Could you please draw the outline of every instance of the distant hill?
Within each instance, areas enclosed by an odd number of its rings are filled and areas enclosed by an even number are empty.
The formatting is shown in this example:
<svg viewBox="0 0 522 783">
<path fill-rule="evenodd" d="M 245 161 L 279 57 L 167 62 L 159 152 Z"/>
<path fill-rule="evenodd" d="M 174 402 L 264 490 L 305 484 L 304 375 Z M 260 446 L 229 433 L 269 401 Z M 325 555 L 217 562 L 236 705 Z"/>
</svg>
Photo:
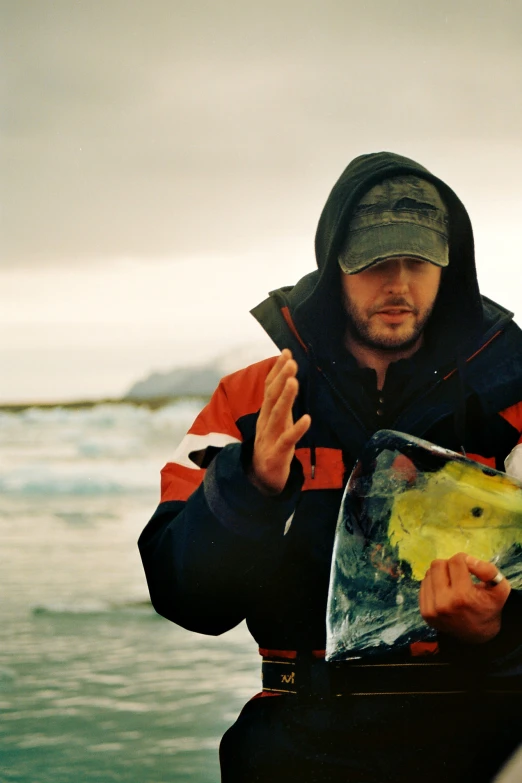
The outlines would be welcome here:
<svg viewBox="0 0 522 783">
<path fill-rule="evenodd" d="M 165 372 L 154 372 L 145 378 L 136 382 L 125 395 L 123 399 L 132 400 L 149 399 L 188 395 L 210 396 L 223 376 L 231 373 L 248 365 L 277 354 L 277 349 L 268 339 L 266 341 L 240 346 L 205 364 L 199 365 L 177 367 Z"/>
</svg>

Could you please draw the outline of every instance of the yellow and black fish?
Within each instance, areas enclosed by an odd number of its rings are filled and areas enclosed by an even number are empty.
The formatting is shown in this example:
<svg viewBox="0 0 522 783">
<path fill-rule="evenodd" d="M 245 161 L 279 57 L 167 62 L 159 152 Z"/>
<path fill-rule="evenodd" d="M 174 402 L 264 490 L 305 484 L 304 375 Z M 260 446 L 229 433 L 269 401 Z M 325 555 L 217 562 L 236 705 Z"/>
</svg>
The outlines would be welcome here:
<svg viewBox="0 0 522 783">
<path fill-rule="evenodd" d="M 388 537 L 391 545 L 397 547 L 400 559 L 410 563 L 413 579 L 422 580 L 432 560 L 439 558 L 446 559 L 459 552 L 467 552 L 483 560 L 490 560 L 516 543 L 522 544 L 522 489 L 506 475 L 485 470 L 478 464 L 474 465 L 467 461 L 449 461 L 437 472 L 422 474 L 423 481 L 414 480 L 412 486 L 394 497 L 388 528 Z"/>
</svg>

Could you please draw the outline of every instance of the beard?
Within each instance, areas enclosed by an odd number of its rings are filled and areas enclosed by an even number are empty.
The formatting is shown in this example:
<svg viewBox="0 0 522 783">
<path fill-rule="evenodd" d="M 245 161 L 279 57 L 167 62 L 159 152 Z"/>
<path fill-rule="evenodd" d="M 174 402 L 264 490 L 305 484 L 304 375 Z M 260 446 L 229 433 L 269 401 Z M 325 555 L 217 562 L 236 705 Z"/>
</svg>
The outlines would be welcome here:
<svg viewBox="0 0 522 783">
<path fill-rule="evenodd" d="M 413 318 L 411 324 L 385 325 L 375 321 L 372 317 L 377 311 L 362 312 L 345 292 L 344 303 L 347 331 L 359 344 L 372 349 L 391 353 L 406 351 L 416 345 L 422 336 L 426 325 L 433 311 L 434 304 L 422 311 L 412 307 L 406 300 L 401 297 L 389 298 L 379 309 L 384 306 L 393 307 L 404 307 L 411 311 Z"/>
</svg>

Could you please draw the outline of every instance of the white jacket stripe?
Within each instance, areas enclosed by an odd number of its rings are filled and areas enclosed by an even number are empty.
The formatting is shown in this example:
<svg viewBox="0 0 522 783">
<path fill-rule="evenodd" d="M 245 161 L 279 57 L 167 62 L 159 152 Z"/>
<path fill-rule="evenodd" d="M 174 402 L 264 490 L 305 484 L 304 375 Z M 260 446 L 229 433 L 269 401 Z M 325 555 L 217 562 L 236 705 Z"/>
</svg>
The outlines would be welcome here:
<svg viewBox="0 0 522 783">
<path fill-rule="evenodd" d="M 202 451 L 209 447 L 221 448 L 229 444 L 242 442 L 237 438 L 224 433 L 213 432 L 203 435 L 187 434 L 180 443 L 173 455 L 172 462 L 173 462 L 188 468 L 199 470 L 199 466 L 191 460 L 189 456 L 191 452 L 198 451 Z"/>
</svg>

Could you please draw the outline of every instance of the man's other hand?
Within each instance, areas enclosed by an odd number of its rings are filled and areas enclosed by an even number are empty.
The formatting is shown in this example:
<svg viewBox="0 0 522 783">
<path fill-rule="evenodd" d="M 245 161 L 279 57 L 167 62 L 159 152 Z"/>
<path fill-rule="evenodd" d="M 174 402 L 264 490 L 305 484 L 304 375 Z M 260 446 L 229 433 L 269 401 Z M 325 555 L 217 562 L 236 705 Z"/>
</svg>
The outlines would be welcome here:
<svg viewBox="0 0 522 783">
<path fill-rule="evenodd" d="M 249 472 L 249 479 L 263 494 L 276 495 L 282 491 L 288 479 L 291 464 L 295 451 L 295 446 L 310 427 L 311 419 L 307 413 L 294 423 L 292 415 L 292 407 L 298 392 L 297 365 L 289 349 L 284 349 L 266 378 L 264 396 L 257 422 L 254 448 L 251 468 Z"/>
<path fill-rule="evenodd" d="M 437 630 L 448 634 L 464 642 L 477 644 L 487 642 L 497 635 L 501 626 L 501 612 L 511 590 L 509 582 L 505 579 L 495 586 L 488 584 L 498 573 L 498 569 L 492 563 L 480 560 L 464 553 L 459 553 L 447 560 L 439 559 L 432 562 L 421 585 L 419 600 L 421 615 L 428 624 Z M 472 575 L 478 578 L 479 582 L 473 581 Z"/>
</svg>

